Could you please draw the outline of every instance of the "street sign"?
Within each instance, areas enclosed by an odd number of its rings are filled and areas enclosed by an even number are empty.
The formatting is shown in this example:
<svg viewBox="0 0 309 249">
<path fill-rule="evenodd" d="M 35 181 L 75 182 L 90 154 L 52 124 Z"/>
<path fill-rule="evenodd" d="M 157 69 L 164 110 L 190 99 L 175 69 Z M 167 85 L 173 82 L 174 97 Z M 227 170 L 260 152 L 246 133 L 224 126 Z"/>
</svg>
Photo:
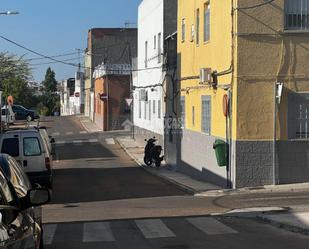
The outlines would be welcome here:
<svg viewBox="0 0 309 249">
<path fill-rule="evenodd" d="M 130 106 L 132 104 L 133 100 L 132 98 L 126 98 L 125 100 L 128 106 Z"/>
<path fill-rule="evenodd" d="M 108 99 L 108 96 L 104 94 L 100 94 L 100 100 L 102 100 L 103 101 Z"/>
</svg>

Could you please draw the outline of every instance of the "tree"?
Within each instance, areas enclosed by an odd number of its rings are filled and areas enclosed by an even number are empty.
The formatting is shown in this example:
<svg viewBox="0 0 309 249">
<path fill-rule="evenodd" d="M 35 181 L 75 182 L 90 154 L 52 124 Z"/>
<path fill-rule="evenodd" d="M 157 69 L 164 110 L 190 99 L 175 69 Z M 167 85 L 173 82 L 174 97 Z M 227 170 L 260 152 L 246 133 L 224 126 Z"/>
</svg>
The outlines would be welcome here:
<svg viewBox="0 0 309 249">
<path fill-rule="evenodd" d="M 33 94 L 31 90 L 28 85 L 28 80 L 32 79 L 31 70 L 27 62 L 22 57 L 18 57 L 14 55 L 6 53 L 0 53 L 0 87 L 3 92 L 3 97 L 5 98 L 11 94 L 14 98 L 14 102 L 20 104 L 28 108 L 33 107 L 37 105 L 37 98 Z"/>
<path fill-rule="evenodd" d="M 55 72 L 49 67 L 46 72 L 45 76 L 45 80 L 42 83 L 44 87 L 44 91 L 47 92 L 56 92 L 57 90 L 57 82 L 55 78 Z"/>
<path fill-rule="evenodd" d="M 57 110 L 59 103 L 59 96 L 57 93 L 57 82 L 55 78 L 55 72 L 49 67 L 46 72 L 44 81 L 42 83 L 44 87 L 44 92 L 42 97 L 41 95 L 41 99 L 42 105 L 38 106 L 40 107 L 40 113 L 41 111 L 43 112 L 47 115 L 51 115 L 53 112 Z"/>
</svg>

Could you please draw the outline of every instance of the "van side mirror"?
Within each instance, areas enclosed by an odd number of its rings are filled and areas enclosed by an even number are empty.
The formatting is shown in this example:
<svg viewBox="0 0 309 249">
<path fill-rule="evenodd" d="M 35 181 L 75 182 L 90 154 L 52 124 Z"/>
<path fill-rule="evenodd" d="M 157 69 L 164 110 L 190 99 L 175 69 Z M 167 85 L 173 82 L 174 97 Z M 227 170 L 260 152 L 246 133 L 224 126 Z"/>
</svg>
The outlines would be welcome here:
<svg viewBox="0 0 309 249">
<path fill-rule="evenodd" d="M 32 206 L 38 206 L 43 205 L 49 202 L 50 200 L 50 191 L 46 188 L 32 188 L 34 189 L 30 189 L 27 194 L 28 200 L 29 205 Z"/>
<path fill-rule="evenodd" d="M 55 139 L 54 138 L 50 138 L 50 143 L 55 143 Z"/>
<path fill-rule="evenodd" d="M 20 211 L 16 208 L 11 206 L 0 206 L 0 223 L 2 223 L 6 225 L 10 225 L 17 217 Z"/>
</svg>

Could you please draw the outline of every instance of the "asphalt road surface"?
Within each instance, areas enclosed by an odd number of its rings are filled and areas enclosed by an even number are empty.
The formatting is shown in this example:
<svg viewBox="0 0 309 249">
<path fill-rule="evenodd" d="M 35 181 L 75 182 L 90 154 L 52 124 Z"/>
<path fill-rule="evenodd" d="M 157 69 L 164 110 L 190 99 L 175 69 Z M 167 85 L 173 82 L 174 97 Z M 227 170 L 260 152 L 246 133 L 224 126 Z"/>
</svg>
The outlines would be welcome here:
<svg viewBox="0 0 309 249">
<path fill-rule="evenodd" d="M 49 134 L 56 138 L 56 154 L 54 162 L 55 173 L 52 202 L 43 208 L 44 232 L 45 249 L 66 249 L 117 248 L 148 249 L 152 248 L 175 249 L 197 249 L 250 248 L 254 249 L 285 248 L 309 248 L 309 237 L 279 229 L 250 218 L 249 219 L 221 216 L 209 216 L 209 214 L 229 211 L 234 208 L 271 205 L 281 203 L 284 196 L 272 195 L 228 197 L 194 197 L 176 186 L 148 173 L 129 158 L 115 141 L 116 136 L 126 136 L 126 132 L 87 133 L 75 117 L 46 118 L 42 125 L 46 126 Z M 308 200 L 303 198 L 305 194 L 301 193 L 296 201 L 302 204 Z"/>
</svg>

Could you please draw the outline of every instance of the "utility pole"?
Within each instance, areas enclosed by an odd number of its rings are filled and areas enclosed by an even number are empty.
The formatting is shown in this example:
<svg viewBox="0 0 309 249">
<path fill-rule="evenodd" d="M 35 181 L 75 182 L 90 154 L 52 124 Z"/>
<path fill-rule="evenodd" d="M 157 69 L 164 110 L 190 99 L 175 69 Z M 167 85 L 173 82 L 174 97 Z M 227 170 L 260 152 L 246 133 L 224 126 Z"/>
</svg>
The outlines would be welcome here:
<svg viewBox="0 0 309 249">
<path fill-rule="evenodd" d="M 82 49 L 76 49 L 78 52 L 78 62 L 79 60 L 78 67 L 78 72 L 81 72 L 81 55 L 83 51 Z"/>
</svg>

